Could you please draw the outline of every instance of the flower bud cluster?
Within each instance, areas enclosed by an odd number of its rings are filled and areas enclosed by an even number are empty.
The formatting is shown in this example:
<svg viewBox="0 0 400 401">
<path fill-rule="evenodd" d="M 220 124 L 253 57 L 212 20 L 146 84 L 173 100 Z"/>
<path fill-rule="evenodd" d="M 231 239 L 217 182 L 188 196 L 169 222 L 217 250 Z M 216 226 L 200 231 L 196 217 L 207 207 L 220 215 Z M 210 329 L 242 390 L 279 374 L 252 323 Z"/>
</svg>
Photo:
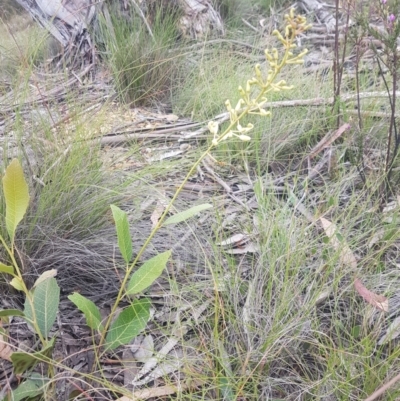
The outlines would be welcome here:
<svg viewBox="0 0 400 401">
<path fill-rule="evenodd" d="M 235 137 L 243 141 L 249 141 L 252 139 L 246 134 L 254 128 L 253 124 L 249 123 L 245 128 L 240 124 L 240 120 L 247 114 L 254 114 L 268 117 L 271 113 L 263 108 L 267 101 L 266 94 L 272 91 L 276 92 L 284 90 L 289 90 L 293 88 L 283 80 L 275 82 L 277 77 L 281 70 L 285 65 L 296 64 L 301 64 L 304 62 L 303 58 L 307 50 L 302 51 L 298 55 L 294 55 L 292 51 L 296 46 L 294 42 L 297 36 L 310 28 L 305 18 L 299 15 L 295 15 L 293 8 L 289 14 L 285 16 L 286 25 L 284 31 L 284 37 L 277 29 L 273 33 L 283 45 L 284 53 L 280 59 L 278 49 L 274 48 L 271 51 L 265 50 L 265 54 L 266 60 L 270 67 L 265 78 L 258 63 L 255 67 L 255 76 L 247 81 L 245 88 L 239 86 L 238 90 L 241 97 L 234 108 L 228 99 L 225 103 L 230 119 L 230 124 L 226 130 L 220 135 L 218 135 L 219 127 L 218 123 L 214 121 L 208 122 L 208 128 L 213 136 L 212 145 L 216 146 L 221 142 L 229 138 Z"/>
</svg>

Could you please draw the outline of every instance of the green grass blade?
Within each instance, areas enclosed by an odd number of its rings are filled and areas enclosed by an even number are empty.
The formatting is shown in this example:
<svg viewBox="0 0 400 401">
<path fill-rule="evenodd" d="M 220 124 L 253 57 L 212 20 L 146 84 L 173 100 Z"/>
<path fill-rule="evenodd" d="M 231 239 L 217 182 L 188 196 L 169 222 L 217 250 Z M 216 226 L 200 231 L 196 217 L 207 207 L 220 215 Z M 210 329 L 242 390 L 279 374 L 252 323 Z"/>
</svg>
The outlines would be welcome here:
<svg viewBox="0 0 400 401">
<path fill-rule="evenodd" d="M 99 310 L 97 306 L 90 300 L 86 298 L 78 293 L 75 293 L 67 297 L 69 300 L 74 303 L 79 310 L 84 313 L 86 319 L 86 323 L 90 328 L 94 330 L 98 330 L 102 331 L 103 329 L 101 322 L 101 315 Z"/>
<path fill-rule="evenodd" d="M 116 227 L 118 240 L 118 245 L 121 253 L 126 263 L 129 263 L 132 257 L 132 243 L 127 216 L 127 214 L 115 205 L 111 205 L 111 208 Z"/>
<path fill-rule="evenodd" d="M 130 306 L 129 306 L 123 310 L 111 326 L 106 336 L 105 349 L 110 350 L 117 348 L 119 345 L 123 345 L 129 343 L 134 338 L 145 328 L 150 316 L 150 303 L 148 299 L 135 300 Z"/>
<path fill-rule="evenodd" d="M 132 275 L 129 281 L 127 288 L 127 294 L 131 295 L 136 294 L 141 292 L 151 285 L 161 274 L 165 267 L 171 255 L 171 251 L 168 250 L 148 260 L 136 271 Z"/>
<path fill-rule="evenodd" d="M 16 228 L 26 212 L 29 202 L 29 197 L 28 186 L 25 180 L 22 167 L 17 159 L 13 159 L 7 168 L 3 180 L 3 188 L 6 205 L 6 226 L 11 242 L 13 242 Z"/>
<path fill-rule="evenodd" d="M 212 204 L 202 204 L 193 207 L 185 211 L 181 212 L 169 217 L 170 218 L 166 219 L 163 225 L 166 226 L 166 225 L 175 224 L 185 221 L 201 212 L 201 211 L 206 210 L 212 208 Z"/>
</svg>

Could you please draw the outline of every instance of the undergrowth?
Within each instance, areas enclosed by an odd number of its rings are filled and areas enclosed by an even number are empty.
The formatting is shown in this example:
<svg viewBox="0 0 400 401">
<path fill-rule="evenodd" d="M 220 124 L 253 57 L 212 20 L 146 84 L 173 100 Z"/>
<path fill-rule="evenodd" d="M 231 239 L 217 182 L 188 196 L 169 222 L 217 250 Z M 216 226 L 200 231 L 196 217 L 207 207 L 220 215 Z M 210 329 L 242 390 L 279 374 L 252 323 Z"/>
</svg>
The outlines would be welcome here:
<svg viewBox="0 0 400 401">
<path fill-rule="evenodd" d="M 171 50 L 176 48 L 179 37 L 177 23 L 180 16 L 178 10 L 171 9 L 166 11 L 160 6 L 156 11 L 149 27 L 146 19 L 135 12 L 123 15 L 117 9 L 111 9 L 110 18 L 100 20 L 100 27 L 97 41 L 104 46 L 103 56 L 112 72 L 118 92 L 122 100 L 127 103 L 137 105 L 141 104 L 154 105 L 156 101 L 170 102 L 170 93 L 176 79 L 181 57 Z"/>
<path fill-rule="evenodd" d="M 208 125 L 212 135 L 206 144 L 213 149 L 215 173 L 247 192 L 247 210 L 233 201 L 225 204 L 218 195 L 213 200 L 216 219 L 212 227 L 212 249 L 205 245 L 200 232 L 188 225 L 182 230 L 193 231 L 196 242 L 183 245 L 188 253 L 202 254 L 192 265 L 171 261 L 161 281 L 156 283 L 157 291 L 168 283 L 168 297 L 159 302 L 174 304 L 164 323 L 155 323 L 143 338 L 155 333 L 168 341 L 180 340 L 180 373 L 197 386 L 165 399 L 284 400 L 363 400 L 400 370 L 398 339 L 381 340 L 397 316 L 398 305 L 399 207 L 394 195 L 385 206 L 378 195 L 385 180 L 386 123 L 372 114 L 388 106 L 387 99 L 361 101 L 363 114 L 362 127 L 348 131 L 314 158 L 309 158 L 311 150 L 329 131 L 334 132 L 338 122 L 355 121 L 353 102 L 342 102 L 339 111 L 328 104 L 322 106 L 290 106 L 271 108 L 272 115 L 268 120 L 259 115 L 245 117 L 240 128 L 229 122 Z M 65 153 L 63 148 L 50 151 L 38 141 L 35 152 L 44 156 L 36 175 L 45 179 L 42 184 L 29 175 L 32 202 L 16 236 L 17 260 L 30 274 L 25 277 L 30 286 L 44 270 L 67 268 L 58 280 L 65 293 L 77 285 L 84 296 L 89 283 L 101 294 L 103 283 L 114 299 L 124 276 L 131 267 L 124 266 L 123 255 L 116 251 L 115 234 L 109 204 L 129 200 L 137 224 L 142 213 L 151 214 L 138 208 L 151 195 L 161 204 L 172 197 L 169 182 L 194 160 L 143 166 L 117 182 L 115 175 L 104 172 L 99 161 L 99 148 L 78 144 Z M 243 95 L 237 94 L 237 84 L 248 77 L 249 61 L 240 56 L 241 50 L 203 43 L 194 57 L 177 66 L 175 53 L 176 35 L 174 20 L 169 21 L 163 37 L 161 18 L 153 27 L 154 41 L 140 18 L 135 17 L 133 27 L 114 14 L 111 25 L 103 21 L 104 27 L 112 28 L 104 37 L 104 52 L 122 98 L 129 103 L 151 103 L 168 93 L 175 112 L 206 121 L 225 111 L 222 104 L 228 97 L 234 106 Z M 332 73 L 302 75 L 302 66 L 293 66 L 283 77 L 295 86 L 292 90 L 268 93 L 268 101 L 300 100 L 331 96 Z M 104 396 L 97 393 L 100 385 L 119 395 L 123 392 L 106 379 L 100 367 L 106 328 L 95 340 L 96 368 L 102 378 L 87 373 L 85 391 L 97 400 Z M 366 303 L 353 287 L 357 278 L 375 295 L 384 294 L 390 304 L 387 312 L 379 308 L 380 302 Z M 160 253 L 177 240 L 170 230 L 150 246 Z M 399 399 L 399 390 L 394 386 L 385 393 L 385 400 Z M 252 52 L 246 52 L 252 62 L 259 56 L 257 38 Z M 369 90 L 371 81 L 360 79 L 358 90 Z M 334 234 L 321 225 L 321 219 L 334 223 Z M 72 275 L 77 267 L 87 273 L 74 282 Z M 134 239 L 134 254 L 139 253 L 143 238 Z M 154 355 L 161 360 L 162 341 L 156 343 Z M 165 375 L 162 381 L 175 387 L 174 375 Z M 395 157 L 390 170 L 396 180 L 398 162 Z M 327 163 L 310 178 L 317 165 L 325 156 Z M 53 360 L 48 364 L 61 371 L 66 367 Z M 207 307 L 205 314 L 192 318 L 203 304 Z M 354 89 L 352 78 L 341 89 Z M 0 235 L 7 238 L 7 229 L 3 223 Z M 122 364 L 125 360 L 118 354 L 111 355 Z M 177 212 L 185 208 L 178 197 Z M 222 140 L 231 132 L 236 135 L 228 141 Z M 237 244 L 232 238 L 238 234 L 243 237 Z M 233 120 L 238 110 L 229 109 Z M 236 2 L 225 6 L 244 6 Z M 172 81 L 180 76 L 179 86 Z M 174 321 L 171 315 L 184 316 Z"/>
</svg>

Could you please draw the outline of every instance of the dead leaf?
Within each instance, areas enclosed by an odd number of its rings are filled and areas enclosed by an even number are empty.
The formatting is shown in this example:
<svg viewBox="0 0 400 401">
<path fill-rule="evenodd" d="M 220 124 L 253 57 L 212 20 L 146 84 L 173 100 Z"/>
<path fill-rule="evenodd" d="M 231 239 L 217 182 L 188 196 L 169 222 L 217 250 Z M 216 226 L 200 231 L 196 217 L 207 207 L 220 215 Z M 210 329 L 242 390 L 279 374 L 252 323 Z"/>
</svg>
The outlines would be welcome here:
<svg viewBox="0 0 400 401">
<path fill-rule="evenodd" d="M 5 341 L 4 335 L 1 334 L 1 331 L 0 334 L 0 358 L 11 362 L 11 356 L 13 352 L 10 346 L 6 340 Z M 1 323 L 0 326 L 1 328 Z"/>
<path fill-rule="evenodd" d="M 259 251 L 259 250 L 258 246 L 252 243 L 248 243 L 243 247 L 235 248 L 226 250 L 225 252 L 229 254 L 240 254 L 255 253 Z"/>
<path fill-rule="evenodd" d="M 373 292 L 367 289 L 362 283 L 360 279 L 356 278 L 354 281 L 354 285 L 357 292 L 363 297 L 365 301 L 369 303 L 378 309 L 383 311 L 388 313 L 389 305 L 387 298 L 381 295 L 376 294 Z"/>
<path fill-rule="evenodd" d="M 196 389 L 205 384 L 203 380 L 197 379 L 187 379 L 186 382 L 182 382 L 174 384 L 153 388 L 137 390 L 133 392 L 131 397 L 123 396 L 115 401 L 142 401 L 150 398 L 159 397 L 164 397 L 168 395 L 179 394 L 184 391 L 190 389 Z"/>
<path fill-rule="evenodd" d="M 335 250 L 340 251 L 340 262 L 346 265 L 350 266 L 354 269 L 358 268 L 357 267 L 357 260 L 351 250 L 347 244 L 344 240 L 340 241 L 337 236 L 339 233 L 335 224 L 324 218 L 320 217 L 321 224 L 326 234 Z"/>
<path fill-rule="evenodd" d="M 166 120 L 170 122 L 174 122 L 178 120 L 179 120 L 179 116 L 173 114 L 169 114 L 164 116 Z"/>
<path fill-rule="evenodd" d="M 247 242 L 248 238 L 246 235 L 239 233 L 237 234 L 235 234 L 229 238 L 216 244 L 216 245 L 221 246 L 240 246 Z"/>
<path fill-rule="evenodd" d="M 135 359 L 142 363 L 145 363 L 153 356 L 154 352 L 154 345 L 153 336 L 149 335 L 147 335 L 136 348 L 134 353 L 133 354 Z"/>
<path fill-rule="evenodd" d="M 378 345 L 382 345 L 396 338 L 400 335 L 400 317 L 398 317 L 393 320 L 387 331 L 383 337 L 382 336 L 378 342 Z"/>
<path fill-rule="evenodd" d="M 150 218 L 150 219 L 152 223 L 152 228 L 154 228 L 157 224 L 165 208 L 165 206 L 162 201 L 158 201 L 156 206 Z"/>
<path fill-rule="evenodd" d="M 368 243 L 368 247 L 371 248 L 376 244 L 381 241 L 384 236 L 385 233 L 383 229 L 379 229 L 370 239 Z"/>
</svg>

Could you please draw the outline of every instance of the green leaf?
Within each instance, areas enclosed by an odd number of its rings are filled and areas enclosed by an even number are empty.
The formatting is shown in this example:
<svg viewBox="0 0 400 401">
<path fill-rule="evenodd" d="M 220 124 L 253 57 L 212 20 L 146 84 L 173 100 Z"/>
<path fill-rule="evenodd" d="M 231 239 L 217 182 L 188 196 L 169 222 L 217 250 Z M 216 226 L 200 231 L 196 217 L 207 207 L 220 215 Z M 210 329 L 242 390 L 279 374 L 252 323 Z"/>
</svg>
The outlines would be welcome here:
<svg viewBox="0 0 400 401">
<path fill-rule="evenodd" d="M 45 388 L 46 384 L 49 380 L 49 379 L 42 376 L 37 373 L 32 373 L 32 375 L 18 386 L 16 389 L 11 392 L 12 396 L 8 398 L 4 398 L 3 401 L 9 399 L 14 401 L 18 401 L 22 400 L 26 398 L 33 398 L 45 392 Z"/>
<path fill-rule="evenodd" d="M 126 294 L 131 295 L 141 292 L 148 287 L 159 277 L 166 266 L 167 262 L 171 255 L 171 251 L 168 250 L 148 260 L 136 271 L 132 275 L 129 281 Z"/>
<path fill-rule="evenodd" d="M 126 263 L 128 263 L 132 258 L 132 243 L 127 216 L 127 214 L 115 205 L 110 205 L 111 208 L 116 227 L 117 234 L 118 240 L 118 245 L 121 253 Z"/>
<path fill-rule="evenodd" d="M 9 266 L 4 264 L 0 262 L 0 273 L 4 273 L 14 275 L 14 268 L 13 266 Z"/>
<path fill-rule="evenodd" d="M 46 347 L 41 350 L 42 351 L 36 352 L 31 354 L 23 352 L 16 352 L 12 353 L 11 358 L 13 364 L 14 372 L 17 375 L 22 374 L 29 369 L 35 367 L 39 362 L 43 361 L 43 357 L 48 358 L 46 359 L 51 359 L 54 345 L 55 341 L 55 336 L 49 342 Z"/>
<path fill-rule="evenodd" d="M 6 227 L 12 244 L 14 240 L 15 231 L 19 223 L 22 219 L 27 209 L 29 202 L 29 197 L 28 186 L 25 180 L 22 167 L 17 159 L 13 159 L 6 170 L 3 179 L 3 188 L 6 205 Z"/>
<path fill-rule="evenodd" d="M 99 310 L 97 306 L 90 300 L 86 298 L 78 293 L 75 293 L 67 297 L 69 300 L 74 303 L 79 310 L 84 313 L 86 319 L 86 323 L 90 328 L 94 330 L 98 330 L 102 331 L 103 327 L 101 324 L 101 315 Z"/>
<path fill-rule="evenodd" d="M 10 285 L 19 291 L 23 291 L 24 289 L 22 281 L 19 277 L 15 277 L 10 281 Z"/>
<path fill-rule="evenodd" d="M 169 217 L 163 224 L 164 226 L 172 224 L 176 224 L 185 221 L 190 218 L 201 212 L 201 211 L 209 209 L 213 207 L 211 204 L 202 204 L 193 207 L 185 211 L 181 212 Z"/>
<path fill-rule="evenodd" d="M 55 278 L 51 277 L 37 285 L 37 286 L 33 291 L 33 305 L 36 319 L 42 336 L 47 337 L 56 319 L 56 316 L 58 309 L 60 294 L 60 289 Z M 34 319 L 30 304 L 26 298 L 25 303 L 25 307 L 24 311 L 27 318 L 33 321 Z"/>
<path fill-rule="evenodd" d="M 57 275 L 57 271 L 56 269 L 52 269 L 44 272 L 39 276 L 32 287 L 33 288 L 37 287 L 40 283 L 45 281 L 46 280 L 51 277 L 55 277 Z"/>
<path fill-rule="evenodd" d="M 119 345 L 123 345 L 129 343 L 134 338 L 145 328 L 150 316 L 150 303 L 148 299 L 135 300 L 130 306 L 129 306 L 123 310 L 111 326 L 106 336 L 105 349 L 110 350 L 117 348 Z"/>
<path fill-rule="evenodd" d="M 0 317 L 9 316 L 19 316 L 23 317 L 25 316 L 23 312 L 21 310 L 15 309 L 6 309 L 4 310 L 0 310 Z"/>
<path fill-rule="evenodd" d="M 237 396 L 235 395 L 235 391 L 234 387 L 229 379 L 225 377 L 218 377 L 219 386 L 221 390 L 222 399 L 228 401 L 232 401 L 237 400 Z"/>
</svg>

